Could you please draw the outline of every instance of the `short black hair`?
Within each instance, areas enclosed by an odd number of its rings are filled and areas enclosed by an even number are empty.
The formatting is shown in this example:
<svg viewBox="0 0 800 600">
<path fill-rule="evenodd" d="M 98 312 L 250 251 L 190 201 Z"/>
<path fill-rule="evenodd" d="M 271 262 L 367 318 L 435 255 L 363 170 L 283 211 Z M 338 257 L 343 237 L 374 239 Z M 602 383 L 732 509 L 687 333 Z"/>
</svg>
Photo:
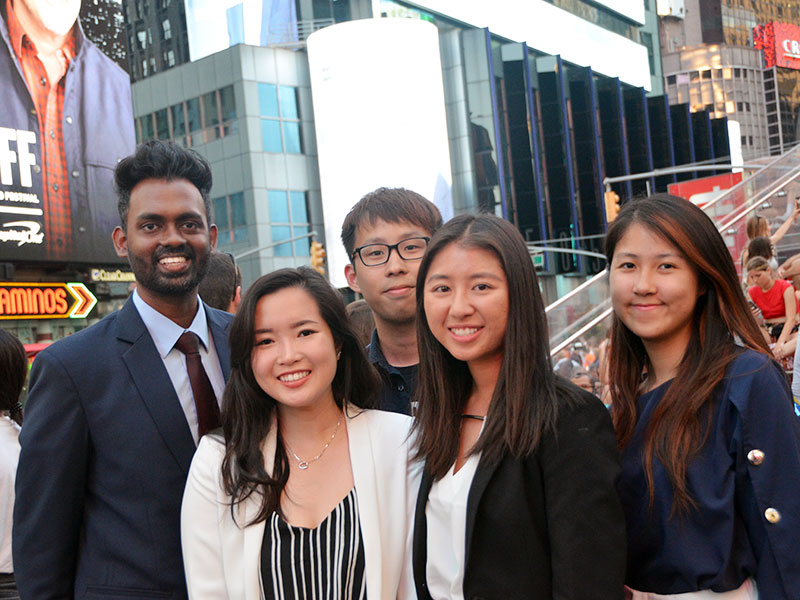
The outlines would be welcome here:
<svg viewBox="0 0 800 600">
<path fill-rule="evenodd" d="M 207 220 L 211 221 L 209 194 L 212 186 L 212 172 L 208 161 L 197 152 L 170 141 L 152 140 L 139 145 L 134 154 L 125 158 L 119 162 L 115 170 L 115 185 L 118 197 L 118 208 L 122 229 L 126 228 L 131 193 L 134 187 L 142 181 L 149 179 L 159 179 L 163 180 L 186 179 L 198 189 L 204 202 Z"/>
<path fill-rule="evenodd" d="M 402 188 L 391 188 L 381 187 L 367 194 L 356 203 L 345 218 L 342 227 L 341 239 L 350 260 L 355 248 L 355 240 L 358 228 L 366 224 L 372 225 L 378 219 L 391 223 L 405 221 L 418 226 L 432 234 L 442 225 L 442 217 L 437 207 L 431 202 L 419 194 L 410 190 Z"/>
<path fill-rule="evenodd" d="M 233 256 L 228 253 L 213 250 L 209 255 L 207 272 L 199 285 L 198 292 L 202 300 L 212 307 L 226 312 L 236 293 L 236 288 L 241 285 L 241 276 Z"/>
<path fill-rule="evenodd" d="M 2 384 L 0 388 L 0 410 L 9 411 L 11 418 L 21 426 L 23 422 L 23 411 L 19 402 L 28 372 L 28 364 L 27 355 L 23 344 L 16 336 L 4 329 L 0 329 L 0 380 Z"/>
</svg>

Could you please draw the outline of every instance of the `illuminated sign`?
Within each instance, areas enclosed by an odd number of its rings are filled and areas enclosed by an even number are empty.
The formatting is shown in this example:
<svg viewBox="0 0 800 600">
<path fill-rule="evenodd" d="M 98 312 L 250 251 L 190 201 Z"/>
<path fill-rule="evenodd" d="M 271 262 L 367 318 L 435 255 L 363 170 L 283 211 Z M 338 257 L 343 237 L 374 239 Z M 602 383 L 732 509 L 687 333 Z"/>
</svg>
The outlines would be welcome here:
<svg viewBox="0 0 800 600">
<path fill-rule="evenodd" d="M 92 281 L 113 282 L 131 282 L 135 281 L 135 276 L 133 272 L 129 271 L 123 271 L 119 269 L 115 270 L 106 270 L 98 268 L 90 270 L 90 276 Z"/>
<path fill-rule="evenodd" d="M 1 282 L 0 287 L 0 320 L 21 319 L 37 319 L 86 318 L 97 303 L 97 299 L 83 283 L 19 283 Z"/>
<path fill-rule="evenodd" d="M 792 69 L 800 70 L 800 26 L 778 22 L 771 22 L 764 25 L 756 26 L 753 30 L 754 47 L 763 50 L 765 67 L 770 68 L 775 66 Z"/>
<path fill-rule="evenodd" d="M 413 19 L 361 19 L 327 27 L 310 35 L 307 42 L 326 240 L 338 240 L 345 216 L 362 196 L 380 187 L 402 187 L 415 191 L 436 204 L 445 220 L 453 216 L 452 181 L 438 32 L 436 26 L 426 21 Z M 335 287 L 346 287 L 344 269 L 349 260 L 342 244 L 329 244 L 327 255 L 330 279 Z"/>
<path fill-rule="evenodd" d="M 547 0 L 472 0 L 416 0 L 412 3 L 417 7 L 432 13 L 440 14 L 477 28 L 488 28 L 492 34 L 517 42 L 526 42 L 530 48 L 552 55 L 559 55 L 565 60 L 580 66 L 591 66 L 594 71 L 610 77 L 618 77 L 625 83 L 651 90 L 648 52 L 645 46 L 619 34 L 613 32 L 556 6 Z M 644 3 L 640 0 L 602 0 L 598 2 L 637 21 L 643 17 Z M 373 0 L 375 14 L 379 14 L 380 2 Z"/>
<path fill-rule="evenodd" d="M 52 113 L 58 115 L 59 127 L 54 128 L 45 114 L 34 107 L 29 90 L 40 86 L 40 77 L 23 68 L 13 43 L 0 44 L 0 88 L 3 92 L 0 114 L 0 256 L 6 261 L 59 262 L 120 265 L 125 261 L 114 252 L 110 234 L 119 221 L 113 183 L 113 173 L 118 161 L 134 152 L 135 136 L 129 75 L 119 65 L 128 63 L 124 53 L 126 38 L 120 2 L 77 2 L 59 2 L 59 8 L 45 13 L 30 10 L 26 19 L 16 19 L 23 35 L 29 29 L 37 31 L 45 38 L 58 32 L 70 32 L 80 50 L 80 59 L 71 62 L 60 84 L 67 92 Z M 14 13 L 3 10 L 0 14 L 0 29 L 7 31 Z M 95 44 L 81 43 L 87 38 Z"/>
</svg>

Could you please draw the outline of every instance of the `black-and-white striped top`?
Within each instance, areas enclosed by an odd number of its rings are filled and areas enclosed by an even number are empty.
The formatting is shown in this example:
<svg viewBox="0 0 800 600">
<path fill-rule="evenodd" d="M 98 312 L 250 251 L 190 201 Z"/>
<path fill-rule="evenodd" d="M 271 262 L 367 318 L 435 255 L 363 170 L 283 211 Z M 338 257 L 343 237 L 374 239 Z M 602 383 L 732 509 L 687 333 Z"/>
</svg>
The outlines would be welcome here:
<svg viewBox="0 0 800 600">
<path fill-rule="evenodd" d="M 354 487 L 349 493 L 317 527 L 313 529 L 293 526 L 287 523 L 275 512 L 267 519 L 261 554 L 261 566 L 264 597 L 268 600 L 366 600 L 365 561 L 360 527 L 357 497 Z"/>
</svg>

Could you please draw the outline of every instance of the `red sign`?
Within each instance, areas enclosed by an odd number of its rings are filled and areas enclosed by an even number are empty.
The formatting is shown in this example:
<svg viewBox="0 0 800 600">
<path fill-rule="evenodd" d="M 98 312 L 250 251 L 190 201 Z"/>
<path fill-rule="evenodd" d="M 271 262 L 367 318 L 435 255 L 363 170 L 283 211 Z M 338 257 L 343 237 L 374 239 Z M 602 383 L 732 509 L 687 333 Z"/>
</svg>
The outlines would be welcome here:
<svg viewBox="0 0 800 600">
<path fill-rule="evenodd" d="M 0 320 L 15 319 L 45 319 L 68 318 L 85 318 L 96 304 L 97 300 L 83 283 L 18 283 L 2 282 L 0 286 Z"/>
<path fill-rule="evenodd" d="M 800 70 L 800 26 L 778 22 L 771 22 L 764 25 L 756 26 L 753 30 L 754 47 L 763 50 L 766 69 L 774 66 Z"/>
<path fill-rule="evenodd" d="M 683 182 L 670 184 L 668 188 L 669 193 L 683 198 L 701 207 L 712 200 L 720 194 L 721 190 L 725 190 L 730 188 L 742 181 L 742 173 L 738 172 L 701 178 Z"/>
</svg>

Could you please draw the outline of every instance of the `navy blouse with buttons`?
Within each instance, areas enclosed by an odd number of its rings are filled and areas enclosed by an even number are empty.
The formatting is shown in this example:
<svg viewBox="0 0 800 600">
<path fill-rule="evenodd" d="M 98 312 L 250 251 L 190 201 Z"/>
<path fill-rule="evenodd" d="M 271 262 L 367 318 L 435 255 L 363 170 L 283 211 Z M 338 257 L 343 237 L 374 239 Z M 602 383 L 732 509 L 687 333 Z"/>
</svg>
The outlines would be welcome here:
<svg viewBox="0 0 800 600">
<path fill-rule="evenodd" d="M 662 594 L 674 594 L 705 590 L 723 592 L 736 589 L 749 577 L 755 578 L 761 599 L 800 599 L 800 422 L 794 414 L 791 395 L 777 363 L 752 350 L 745 350 L 732 361 L 709 409 L 713 412 L 707 443 L 687 468 L 688 490 L 698 506 L 682 516 L 671 516 L 672 488 L 662 464 L 654 459 L 655 502 L 651 513 L 643 464 L 643 433 L 655 408 L 669 387 L 670 381 L 640 397 L 638 407 L 640 416 L 631 443 L 622 451 L 619 490 L 626 516 L 628 539 L 627 585 L 634 589 Z"/>
</svg>

